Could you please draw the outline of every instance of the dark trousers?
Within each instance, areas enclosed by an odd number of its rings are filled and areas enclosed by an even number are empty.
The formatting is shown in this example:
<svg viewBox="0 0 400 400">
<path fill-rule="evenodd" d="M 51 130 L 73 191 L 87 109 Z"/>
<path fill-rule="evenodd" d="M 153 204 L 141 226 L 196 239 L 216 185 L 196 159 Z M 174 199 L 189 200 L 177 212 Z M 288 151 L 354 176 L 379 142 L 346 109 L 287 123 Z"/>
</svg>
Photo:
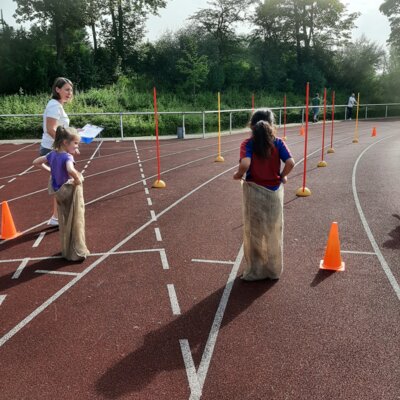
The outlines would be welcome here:
<svg viewBox="0 0 400 400">
<path fill-rule="evenodd" d="M 352 117 L 352 113 L 353 107 L 347 107 L 347 119 L 350 119 Z"/>
</svg>

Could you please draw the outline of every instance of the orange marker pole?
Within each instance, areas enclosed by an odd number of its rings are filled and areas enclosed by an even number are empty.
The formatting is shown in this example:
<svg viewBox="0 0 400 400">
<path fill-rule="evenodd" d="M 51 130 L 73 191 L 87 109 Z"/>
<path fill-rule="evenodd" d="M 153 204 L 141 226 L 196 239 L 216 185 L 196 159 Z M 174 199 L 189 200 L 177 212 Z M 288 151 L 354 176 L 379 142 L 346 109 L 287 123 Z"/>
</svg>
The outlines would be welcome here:
<svg viewBox="0 0 400 400">
<path fill-rule="evenodd" d="M 332 96 L 332 115 L 331 132 L 331 146 L 330 144 L 332 151 L 333 149 L 333 144 L 334 126 L 334 121 L 335 103 L 335 91 L 333 91 Z"/>
<path fill-rule="evenodd" d="M 155 188 L 164 188 L 166 187 L 165 182 L 161 180 L 160 158 L 159 132 L 158 121 L 157 97 L 156 89 L 154 86 L 153 90 L 154 112 L 155 123 L 156 141 L 156 145 L 157 167 L 157 174 L 158 172 L 157 180 L 153 183 L 152 187 Z"/>
</svg>

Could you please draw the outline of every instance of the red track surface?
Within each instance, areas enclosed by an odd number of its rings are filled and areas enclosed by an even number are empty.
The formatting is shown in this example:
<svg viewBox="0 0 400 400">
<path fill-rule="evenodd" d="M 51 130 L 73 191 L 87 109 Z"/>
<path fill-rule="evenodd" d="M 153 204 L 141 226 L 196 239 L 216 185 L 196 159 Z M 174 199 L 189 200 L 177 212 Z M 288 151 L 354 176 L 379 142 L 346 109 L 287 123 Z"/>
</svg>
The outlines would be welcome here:
<svg viewBox="0 0 400 400">
<path fill-rule="evenodd" d="M 168 188 L 161 190 L 150 189 L 157 172 L 155 142 L 136 142 L 138 156 L 133 141 L 84 144 L 78 165 L 85 173 L 86 222 L 88 246 L 94 255 L 78 264 L 51 257 L 59 254 L 58 232 L 42 224 L 50 215 L 51 203 L 45 189 L 47 177 L 42 171 L 28 170 L 39 145 L 0 145 L 0 200 L 8 200 L 17 228 L 25 233 L 20 237 L 0 244 L 0 399 L 200 399 L 358 399 L 400 399 L 400 343 L 399 280 L 400 230 L 398 156 L 400 146 L 399 121 L 360 122 L 360 144 L 352 144 L 354 122 L 336 124 L 334 147 L 337 153 L 326 156 L 328 168 L 315 168 L 320 156 L 322 125 L 310 125 L 307 186 L 313 191 L 310 198 L 296 198 L 294 194 L 302 181 L 302 164 L 295 168 L 285 188 L 285 270 L 279 282 L 243 283 L 236 277 L 240 272 L 242 233 L 240 185 L 231 179 L 238 160 L 239 146 L 245 135 L 222 137 L 222 153 L 226 163 L 213 163 L 217 150 L 217 139 L 161 142 L 161 171 Z M 318 270 L 332 220 L 338 222 L 346 271 L 341 274 Z M 298 163 L 303 155 L 303 140 L 298 134 L 298 127 L 287 130 L 288 143 Z M 178 305 L 174 315 L 169 293 L 174 288 Z M 32 247 L 41 231 L 47 234 L 37 247 Z M 15 273 L 24 258 L 26 265 L 16 280 Z M 76 275 L 36 273 L 39 269 Z M 377 127 L 378 137 L 370 138 L 373 125 Z M 359 213 L 354 196 L 359 198 Z M 193 259 L 212 260 L 198 263 Z"/>
</svg>

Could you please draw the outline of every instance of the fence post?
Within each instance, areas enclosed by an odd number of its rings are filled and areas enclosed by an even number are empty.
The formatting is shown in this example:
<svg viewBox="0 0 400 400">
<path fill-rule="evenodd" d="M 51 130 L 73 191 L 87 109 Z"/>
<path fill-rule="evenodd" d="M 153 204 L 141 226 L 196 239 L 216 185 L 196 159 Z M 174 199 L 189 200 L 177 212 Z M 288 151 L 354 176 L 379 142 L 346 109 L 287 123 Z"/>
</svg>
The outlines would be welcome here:
<svg viewBox="0 0 400 400">
<path fill-rule="evenodd" d="M 279 109 L 279 127 L 281 127 L 282 112 L 282 109 Z"/>
<path fill-rule="evenodd" d="M 229 124 L 230 134 L 232 134 L 232 112 L 230 112 L 230 118 L 229 123 L 230 125 Z"/>
<path fill-rule="evenodd" d="M 205 139 L 205 113 L 203 110 L 202 114 L 203 124 L 203 139 Z"/>
<path fill-rule="evenodd" d="M 386 119 L 388 116 L 388 107 L 386 104 L 385 117 Z"/>
<path fill-rule="evenodd" d="M 304 108 L 302 108 L 302 126 L 304 124 L 304 120 L 305 112 Z"/>
<path fill-rule="evenodd" d="M 123 127 L 123 115 L 121 111 L 120 113 L 120 128 L 121 140 L 125 139 L 124 138 Z"/>
<path fill-rule="evenodd" d="M 185 129 L 185 115 L 186 114 L 182 113 L 182 123 L 183 133 L 183 137 L 184 139 L 186 134 Z"/>
<path fill-rule="evenodd" d="M 368 106 L 366 106 L 365 113 L 365 119 L 369 118 L 368 117 Z"/>
</svg>

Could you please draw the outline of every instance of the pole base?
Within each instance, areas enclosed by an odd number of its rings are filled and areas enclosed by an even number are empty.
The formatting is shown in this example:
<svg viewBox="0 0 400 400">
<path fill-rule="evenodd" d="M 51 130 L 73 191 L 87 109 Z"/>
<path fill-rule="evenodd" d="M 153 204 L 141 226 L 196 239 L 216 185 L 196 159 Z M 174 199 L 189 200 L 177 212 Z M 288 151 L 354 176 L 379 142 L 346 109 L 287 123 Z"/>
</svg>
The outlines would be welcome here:
<svg viewBox="0 0 400 400">
<path fill-rule="evenodd" d="M 223 157 L 220 155 L 216 157 L 215 162 L 224 162 L 225 161 Z"/>
<path fill-rule="evenodd" d="M 355 139 L 353 139 L 352 143 L 359 143 L 359 141 L 356 137 Z"/>
<path fill-rule="evenodd" d="M 323 160 L 321 161 L 316 165 L 319 167 L 327 167 L 327 162 Z"/>
<path fill-rule="evenodd" d="M 327 152 L 329 154 L 335 153 L 334 147 L 333 149 L 332 147 L 328 149 Z"/>
<path fill-rule="evenodd" d="M 322 270 L 342 271 L 345 271 L 345 263 L 343 262 L 341 262 L 341 265 L 336 267 L 326 266 L 324 266 L 324 260 L 321 260 L 320 263 L 320 267 L 318 267 Z"/>
<path fill-rule="evenodd" d="M 157 180 L 153 183 L 152 188 L 166 188 L 166 183 L 162 180 Z"/>
<path fill-rule="evenodd" d="M 311 195 L 311 190 L 306 187 L 304 187 L 299 188 L 296 192 L 296 196 L 301 197 L 307 197 Z"/>
</svg>

